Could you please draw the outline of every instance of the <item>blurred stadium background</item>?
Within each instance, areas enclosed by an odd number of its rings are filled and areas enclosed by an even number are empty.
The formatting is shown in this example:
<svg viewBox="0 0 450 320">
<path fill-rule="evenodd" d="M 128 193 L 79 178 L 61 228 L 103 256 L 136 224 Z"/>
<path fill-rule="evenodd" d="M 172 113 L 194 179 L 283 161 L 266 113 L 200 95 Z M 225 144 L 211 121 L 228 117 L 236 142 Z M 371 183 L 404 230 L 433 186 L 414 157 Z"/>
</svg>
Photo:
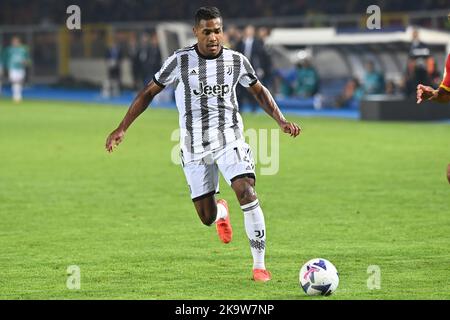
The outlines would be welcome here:
<svg viewBox="0 0 450 320">
<path fill-rule="evenodd" d="M 192 17 L 197 7 L 207 4 L 220 6 L 224 16 L 227 46 L 240 50 L 239 43 L 246 35 L 246 27 L 253 26 L 255 35 L 265 45 L 251 59 L 264 83 L 272 90 L 282 108 L 294 111 L 334 110 L 353 111 L 341 114 L 355 117 L 361 101 L 377 94 L 377 99 L 388 100 L 414 97 L 417 82 L 423 83 L 436 87 L 441 79 L 446 55 L 450 47 L 450 26 L 447 19 L 448 3 L 444 0 L 432 0 L 415 3 L 400 0 L 392 1 L 306 1 L 232 1 L 225 7 L 218 1 L 155 1 L 151 0 L 131 1 L 15 1 L 3 0 L 0 4 L 0 43 L 5 49 L 14 35 L 19 36 L 29 49 L 31 62 L 28 68 L 25 97 L 34 98 L 60 98 L 101 101 L 126 104 L 143 84 L 150 79 L 163 60 L 175 50 L 195 42 L 192 33 Z M 65 23 L 69 15 L 65 11 L 70 4 L 78 4 L 81 9 L 82 30 L 68 30 Z M 367 30 L 367 7 L 376 3 L 381 9 L 381 30 Z M 156 102 L 173 106 L 173 98 L 170 92 L 165 92 Z M 105 59 L 112 48 L 118 48 L 117 61 Z M 111 63 L 120 65 L 117 75 L 108 76 Z M 242 109 L 251 108 L 252 101 L 244 99 Z M 117 78 L 121 91 L 113 82 Z"/>
<path fill-rule="evenodd" d="M 445 174 L 450 157 L 450 113 L 448 104 L 415 104 L 415 86 L 420 82 L 436 87 L 441 80 L 450 41 L 449 0 L 406 1 L 306 0 L 187 1 L 171 0 L 105 0 L 61 1 L 0 0 L 0 42 L 3 53 L 7 51 L 13 36 L 19 36 L 30 52 L 22 104 L 14 104 L 5 62 L 0 103 L 0 299 L 306 299 L 297 283 L 300 265 L 314 257 L 323 257 L 334 263 L 340 272 L 339 290 L 328 299 L 450 299 L 449 254 L 450 217 L 449 187 Z M 257 188 L 268 228 L 267 265 L 275 279 L 262 287 L 251 281 L 251 260 L 240 208 L 230 188 L 221 179 L 221 197 L 228 199 L 235 235 L 232 243 L 223 247 L 213 229 L 205 228 L 197 218 L 182 171 L 170 158 L 177 145 L 174 136 L 178 123 L 171 87 L 162 92 L 127 134 L 126 140 L 112 156 L 104 151 L 105 136 L 118 124 L 134 97 L 170 53 L 193 42 L 192 28 L 194 11 L 202 5 L 217 5 L 223 14 L 227 45 L 242 50 L 242 36 L 254 32 L 260 47 L 252 61 L 263 83 L 270 88 L 288 119 L 301 123 L 305 131 L 297 140 L 280 134 L 278 174 L 259 178 Z M 254 113 L 254 102 L 240 95 L 245 127 L 257 130 L 278 129 L 267 115 Z M 381 30 L 366 29 L 367 7 L 375 4 L 381 8 Z M 75 4 L 81 8 L 81 30 L 67 30 L 67 6 Z M 368 267 L 375 265 L 381 267 L 381 288 L 368 288 Z M 73 290 L 69 277 L 73 265 L 81 269 L 81 290 Z M 357 121 L 361 118 L 373 120 L 439 120 L 414 122 Z M 257 174 L 268 163 L 257 162 Z M 391 113 L 377 112 L 386 107 Z"/>
</svg>

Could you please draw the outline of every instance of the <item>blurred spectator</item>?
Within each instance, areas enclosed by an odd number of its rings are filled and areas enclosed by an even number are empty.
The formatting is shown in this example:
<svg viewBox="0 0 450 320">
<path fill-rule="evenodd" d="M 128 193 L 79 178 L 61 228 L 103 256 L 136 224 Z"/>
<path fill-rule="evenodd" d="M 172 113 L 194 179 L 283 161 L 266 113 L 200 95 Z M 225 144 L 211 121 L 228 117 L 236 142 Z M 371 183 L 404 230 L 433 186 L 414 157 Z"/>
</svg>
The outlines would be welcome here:
<svg viewBox="0 0 450 320">
<path fill-rule="evenodd" d="M 26 76 L 26 69 L 30 64 L 30 57 L 28 48 L 22 44 L 21 40 L 18 36 L 14 36 L 11 40 L 11 46 L 6 49 L 5 64 L 8 70 L 9 79 L 12 85 L 13 99 L 14 102 L 20 102 L 22 99 L 22 92 L 23 86 Z"/>
<path fill-rule="evenodd" d="M 419 31 L 416 29 L 414 29 L 412 35 L 412 39 L 409 54 L 410 57 L 414 57 L 416 58 L 428 56 L 430 53 L 429 48 L 422 42 L 421 41 L 419 35 Z"/>
<path fill-rule="evenodd" d="M 350 108 L 360 101 L 363 95 L 364 95 L 364 91 L 359 81 L 355 76 L 347 82 L 341 95 L 337 97 L 336 102 L 336 108 Z"/>
<path fill-rule="evenodd" d="M 415 78 L 415 69 L 416 63 L 415 59 L 409 57 L 407 61 L 407 64 L 403 80 L 403 89 L 404 93 L 408 96 L 415 92 L 416 89 L 415 84 L 416 83 Z"/>
<path fill-rule="evenodd" d="M 387 82 L 386 80 L 385 93 L 387 95 L 393 95 L 397 94 L 397 87 L 394 82 L 395 81 L 389 80 Z"/>
<path fill-rule="evenodd" d="M 275 71 L 274 78 L 274 87 L 275 87 L 274 91 L 282 98 L 291 97 L 293 94 L 293 90 L 297 75 L 296 69 L 297 68 L 293 67 L 288 69 L 279 69 Z"/>
<path fill-rule="evenodd" d="M 273 90 L 273 72 L 272 53 L 273 55 L 272 47 L 265 42 L 270 35 L 270 29 L 266 27 L 258 27 L 257 37 L 262 41 L 264 49 L 264 55 L 262 56 L 263 62 L 262 60 L 262 65 L 264 69 L 264 76 L 262 80 L 265 86 L 269 88 L 269 90 Z"/>
<path fill-rule="evenodd" d="M 225 46 L 231 49 L 235 50 L 237 46 L 237 44 L 241 41 L 242 37 L 241 31 L 234 25 L 230 25 L 226 30 L 225 35 L 226 33 L 226 39 Z"/>
<path fill-rule="evenodd" d="M 318 93 L 319 89 L 319 78 L 318 74 L 316 70 L 313 66 L 311 62 L 309 57 L 308 57 L 301 60 L 297 63 L 296 78 L 294 83 L 293 94 L 298 97 L 307 98 L 312 97 Z"/>
<path fill-rule="evenodd" d="M 258 38 L 265 43 L 266 40 L 270 34 L 270 32 L 269 28 L 265 27 L 259 27 L 257 33 Z"/>
<path fill-rule="evenodd" d="M 236 49 L 239 53 L 240 52 L 246 56 L 253 67 L 260 81 L 264 84 L 266 78 L 270 73 L 271 66 L 270 59 L 265 49 L 264 44 L 260 39 L 255 37 L 255 29 L 253 25 L 248 25 L 244 31 L 244 36 L 241 41 L 237 44 Z M 239 103 L 243 105 L 248 102 L 253 112 L 256 111 L 257 107 L 256 103 L 246 89 L 242 90 L 242 88 L 238 94 L 240 101 Z"/>
<path fill-rule="evenodd" d="M 420 83 L 428 83 L 429 79 L 426 68 L 425 61 L 423 58 L 418 58 L 410 56 L 408 59 L 406 71 L 404 77 L 404 91 L 405 95 L 410 96 L 416 96 L 416 91 L 417 85 Z"/>
<path fill-rule="evenodd" d="M 269 67 L 268 62 L 269 64 L 270 59 L 268 59 L 264 44 L 261 39 L 255 37 L 255 29 L 253 25 L 248 25 L 244 31 L 244 36 L 242 40 L 236 45 L 236 50 L 240 52 L 246 56 L 255 70 L 258 77 L 262 82 L 263 77 L 264 79 L 265 73 Z"/>
<path fill-rule="evenodd" d="M 106 54 L 107 72 L 107 80 L 104 86 L 103 94 L 105 97 L 116 96 L 120 95 L 121 87 L 121 63 L 123 58 L 123 54 L 119 44 L 115 38 L 111 45 L 107 50 Z"/>
<path fill-rule="evenodd" d="M 138 43 L 136 38 L 136 34 L 129 38 L 128 49 L 128 56 L 131 62 L 131 70 L 133 82 L 132 88 L 137 91 L 140 89 L 142 81 L 139 59 L 139 48 Z"/>
<path fill-rule="evenodd" d="M 139 57 L 142 65 L 144 85 L 148 83 L 153 77 L 155 73 L 157 73 L 161 66 L 161 56 L 158 37 L 156 32 L 153 32 L 150 36 L 150 42 L 148 42 L 148 35 L 146 35 L 146 38 L 143 38 L 141 44 Z"/>
<path fill-rule="evenodd" d="M 369 60 L 368 62 L 367 60 L 365 67 L 366 71 L 364 77 L 363 83 L 364 93 L 367 94 L 380 94 L 384 93 L 385 85 L 384 77 L 383 74 L 375 70 L 375 67 L 373 61 Z"/>
<path fill-rule="evenodd" d="M 437 69 L 437 63 L 434 57 L 433 56 L 429 56 L 426 60 L 426 65 L 427 83 L 421 83 L 432 87 L 438 87 L 441 83 L 441 75 L 439 71 Z"/>
<path fill-rule="evenodd" d="M 139 46 L 131 42 L 130 55 L 132 61 L 134 88 L 138 90 L 142 89 L 159 69 L 161 66 L 161 56 L 157 34 L 153 33 L 150 35 L 146 33 L 141 35 Z"/>
</svg>

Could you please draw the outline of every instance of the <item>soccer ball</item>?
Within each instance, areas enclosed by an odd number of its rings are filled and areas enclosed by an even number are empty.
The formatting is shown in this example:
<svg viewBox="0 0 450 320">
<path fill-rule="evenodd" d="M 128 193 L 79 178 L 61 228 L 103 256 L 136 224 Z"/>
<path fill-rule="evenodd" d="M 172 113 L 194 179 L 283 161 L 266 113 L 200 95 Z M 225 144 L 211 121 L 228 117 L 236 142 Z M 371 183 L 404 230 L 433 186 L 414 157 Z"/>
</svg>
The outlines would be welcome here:
<svg viewBox="0 0 450 320">
<path fill-rule="evenodd" d="M 333 264 L 329 261 L 325 259 L 321 258 L 317 258 L 308 261 L 304 264 L 300 270 L 299 275 L 299 279 L 300 285 L 303 289 L 306 294 L 311 296 L 318 295 L 323 295 L 327 296 L 333 293 L 337 289 L 339 282 L 339 275 L 337 270 Z"/>
</svg>

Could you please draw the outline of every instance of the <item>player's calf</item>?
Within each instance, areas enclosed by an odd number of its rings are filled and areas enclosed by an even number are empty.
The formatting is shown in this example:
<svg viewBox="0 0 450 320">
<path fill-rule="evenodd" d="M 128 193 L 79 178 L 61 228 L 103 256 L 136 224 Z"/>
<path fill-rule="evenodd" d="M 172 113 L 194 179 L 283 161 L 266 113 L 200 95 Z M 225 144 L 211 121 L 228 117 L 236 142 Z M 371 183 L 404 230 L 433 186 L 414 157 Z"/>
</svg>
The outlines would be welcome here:
<svg viewBox="0 0 450 320">
<path fill-rule="evenodd" d="M 211 226 L 212 224 L 216 224 L 216 228 L 218 235 L 220 239 L 223 243 L 229 243 L 232 239 L 232 229 L 230 221 L 228 206 L 225 200 L 221 199 L 216 202 L 213 195 L 194 201 L 197 212 L 203 224 L 207 226 Z"/>
<path fill-rule="evenodd" d="M 217 207 L 216 202 L 213 195 L 205 198 L 194 201 L 194 204 L 199 217 L 203 224 L 207 226 L 210 226 L 215 222 L 217 214 Z"/>
<path fill-rule="evenodd" d="M 250 245 L 253 258 L 253 280 L 264 282 L 271 280 L 270 272 L 267 271 L 265 267 L 265 254 L 266 234 L 266 230 L 264 216 L 254 189 L 254 179 L 246 177 L 234 181 L 232 186 L 241 205 L 241 208 L 244 214 L 244 220 L 246 233 L 249 240 Z"/>
</svg>

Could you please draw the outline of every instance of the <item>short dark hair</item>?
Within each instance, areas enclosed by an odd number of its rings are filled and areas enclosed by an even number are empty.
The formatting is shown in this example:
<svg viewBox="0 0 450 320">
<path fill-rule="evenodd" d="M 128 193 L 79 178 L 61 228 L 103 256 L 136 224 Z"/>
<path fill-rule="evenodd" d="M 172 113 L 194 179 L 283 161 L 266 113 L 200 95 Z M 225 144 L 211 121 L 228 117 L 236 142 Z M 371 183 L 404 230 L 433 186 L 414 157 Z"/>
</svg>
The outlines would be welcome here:
<svg viewBox="0 0 450 320">
<path fill-rule="evenodd" d="M 195 25 L 199 24 L 201 20 L 209 20 L 217 18 L 222 18 L 221 14 L 218 8 L 216 7 L 202 7 L 197 10 L 197 11 L 195 15 Z"/>
</svg>

